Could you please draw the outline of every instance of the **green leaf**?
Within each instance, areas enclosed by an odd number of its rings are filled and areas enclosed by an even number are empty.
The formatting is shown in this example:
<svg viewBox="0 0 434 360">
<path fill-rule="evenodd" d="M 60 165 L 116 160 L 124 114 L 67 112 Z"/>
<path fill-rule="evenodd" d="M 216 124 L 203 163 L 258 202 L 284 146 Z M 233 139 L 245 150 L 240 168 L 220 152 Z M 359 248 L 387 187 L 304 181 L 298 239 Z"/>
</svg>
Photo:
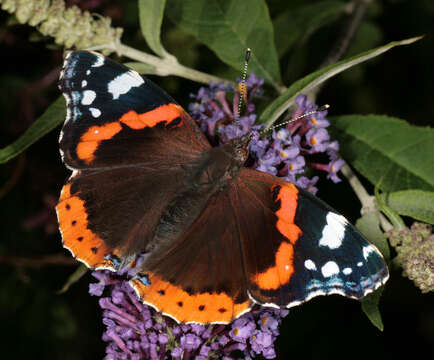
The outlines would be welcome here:
<svg viewBox="0 0 434 360">
<path fill-rule="evenodd" d="M 383 46 L 362 53 L 328 66 L 313 73 L 297 81 L 288 89 L 267 107 L 260 116 L 259 121 L 265 123 L 269 127 L 290 107 L 294 104 L 295 99 L 299 94 L 308 92 L 327 80 L 345 70 L 379 55 L 387 51 L 396 46 L 405 45 L 410 44 L 422 38 L 420 37 L 416 37 L 404 40 L 392 42 Z"/>
<path fill-rule="evenodd" d="M 5 163 L 18 155 L 42 137 L 61 124 L 65 121 L 66 111 L 65 98 L 61 96 L 47 108 L 47 109 L 18 139 L 11 144 L 1 149 L 0 150 L 0 163 Z"/>
<path fill-rule="evenodd" d="M 124 65 L 136 71 L 141 74 L 155 74 L 157 73 L 156 69 L 153 65 L 140 62 L 125 62 Z"/>
<path fill-rule="evenodd" d="M 383 286 L 361 300 L 361 306 L 363 311 L 374 326 L 378 328 L 380 331 L 384 331 L 384 326 L 382 320 L 381 314 L 379 308 L 379 304 L 381 296 L 383 291 Z"/>
<path fill-rule="evenodd" d="M 412 189 L 385 194 L 381 194 L 380 197 L 387 205 L 396 211 L 401 215 L 408 216 L 420 221 L 426 222 L 434 225 L 434 192 L 425 191 Z"/>
<path fill-rule="evenodd" d="M 254 72 L 259 76 L 263 76 L 265 80 L 278 88 L 281 83 L 281 78 L 274 38 L 273 28 L 268 9 L 264 0 L 252 0 L 248 1 L 230 0 L 223 1 L 215 0 L 168 0 L 167 13 L 171 20 L 185 31 L 191 34 L 214 51 L 221 60 L 241 72 L 244 61 L 246 48 L 252 48 L 252 53 L 249 64 L 249 70 Z"/>
<path fill-rule="evenodd" d="M 373 184 L 378 183 L 382 177 L 381 190 L 389 192 L 408 189 L 416 189 L 434 191 L 434 163 L 432 159 L 434 152 L 434 129 L 427 127 L 410 126 L 405 120 L 379 115 L 343 115 L 345 116 L 329 117 L 330 122 L 335 126 L 330 127 L 331 134 L 340 141 L 340 153 L 346 160 Z"/>
<path fill-rule="evenodd" d="M 342 13 L 345 9 L 347 5 L 344 1 L 325 0 L 317 3 L 309 4 L 304 4 L 296 8 L 290 7 L 285 11 L 277 16 L 273 21 L 277 50 L 280 58 L 291 49 L 295 44 L 305 42 L 315 31 L 324 26 L 335 21 Z"/>
<path fill-rule="evenodd" d="M 366 238 L 369 241 L 377 247 L 383 255 L 387 263 L 390 258 L 390 250 L 387 241 L 380 228 L 379 212 L 368 212 L 356 221 L 356 226 L 359 230 Z M 373 325 L 377 327 L 382 332 L 384 328 L 380 312 L 378 307 L 383 288 L 383 286 L 361 300 L 362 309 Z"/>
<path fill-rule="evenodd" d="M 158 55 L 162 57 L 166 57 L 168 55 L 166 51 L 163 47 L 160 40 L 161 28 L 164 12 L 166 0 L 138 0 L 139 16 L 141 30 L 144 37 L 149 47 Z"/>
</svg>

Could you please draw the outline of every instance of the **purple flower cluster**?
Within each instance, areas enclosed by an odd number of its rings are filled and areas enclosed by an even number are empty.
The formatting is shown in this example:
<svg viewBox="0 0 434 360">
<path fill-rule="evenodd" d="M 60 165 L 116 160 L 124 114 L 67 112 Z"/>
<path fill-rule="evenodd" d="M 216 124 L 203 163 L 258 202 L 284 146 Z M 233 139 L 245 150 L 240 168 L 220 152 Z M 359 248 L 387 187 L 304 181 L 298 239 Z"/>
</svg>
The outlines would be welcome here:
<svg viewBox="0 0 434 360">
<path fill-rule="evenodd" d="M 328 178 L 335 182 L 341 181 L 337 174 L 345 162 L 338 155 L 339 145 L 337 141 L 331 141 L 330 137 L 326 128 L 330 125 L 326 119 L 327 111 L 321 111 L 290 123 L 276 131 L 273 131 L 271 138 L 263 135 L 263 124 L 256 124 L 255 106 L 252 102 L 254 96 L 261 92 L 263 79 L 257 77 L 252 73 L 246 81 L 247 92 L 243 98 L 245 105 L 245 112 L 237 116 L 238 106 L 240 99 L 240 92 L 235 90 L 229 85 L 212 83 L 209 88 L 201 87 L 197 95 L 190 95 L 196 100 L 188 106 L 192 116 L 198 123 L 213 144 L 223 143 L 231 139 L 239 137 L 249 132 L 253 134 L 253 139 L 250 145 L 250 153 L 252 160 L 250 166 L 257 169 L 281 177 L 316 194 L 316 186 L 319 176 L 307 177 L 306 173 L 309 168 L 326 172 Z M 293 116 L 294 119 L 303 114 L 314 111 L 318 108 L 304 95 L 299 95 L 296 99 L 297 109 Z M 315 154 L 325 153 L 329 160 L 328 164 L 314 161 Z M 227 93 L 234 93 L 232 103 L 228 100 Z"/>
<path fill-rule="evenodd" d="M 99 303 L 103 311 L 103 322 L 106 328 L 102 338 L 107 343 L 105 360 L 174 359 L 194 359 L 198 360 L 215 359 L 232 359 L 236 358 L 251 359 L 260 355 L 267 359 L 275 358 L 274 342 L 279 334 L 279 326 L 283 317 L 287 315 L 289 311 L 256 307 L 228 325 L 178 324 L 173 320 L 162 315 L 150 307 L 141 303 L 127 281 L 128 276 L 132 271 L 115 274 L 108 271 L 97 271 L 92 273 L 100 282 L 90 285 L 90 295 L 102 296 L 105 286 L 109 287 L 110 297 L 100 297 Z"/>
</svg>

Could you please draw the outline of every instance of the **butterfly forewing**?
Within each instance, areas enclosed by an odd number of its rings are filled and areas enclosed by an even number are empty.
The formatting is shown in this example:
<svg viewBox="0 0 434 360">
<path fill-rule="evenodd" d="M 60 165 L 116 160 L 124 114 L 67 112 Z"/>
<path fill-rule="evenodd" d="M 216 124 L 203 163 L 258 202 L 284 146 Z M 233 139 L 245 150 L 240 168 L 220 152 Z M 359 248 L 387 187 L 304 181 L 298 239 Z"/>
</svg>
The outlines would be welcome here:
<svg viewBox="0 0 434 360">
<path fill-rule="evenodd" d="M 65 164 L 74 169 L 96 168 L 140 164 L 149 164 L 155 166 L 175 164 L 182 164 L 210 147 L 208 142 L 187 113 L 169 96 L 152 82 L 126 67 L 96 53 L 77 51 L 69 54 L 66 58 L 60 79 L 59 86 L 67 101 L 67 117 L 60 136 L 60 148 Z"/>
</svg>

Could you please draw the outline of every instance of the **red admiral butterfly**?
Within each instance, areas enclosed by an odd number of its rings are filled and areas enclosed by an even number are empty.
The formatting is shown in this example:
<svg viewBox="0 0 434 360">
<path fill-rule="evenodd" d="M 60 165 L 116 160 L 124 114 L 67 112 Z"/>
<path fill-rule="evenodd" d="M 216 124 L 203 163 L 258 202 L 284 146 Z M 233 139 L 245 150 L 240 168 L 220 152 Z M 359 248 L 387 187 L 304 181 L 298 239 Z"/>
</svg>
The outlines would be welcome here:
<svg viewBox="0 0 434 360">
<path fill-rule="evenodd" d="M 244 167 L 250 136 L 232 140 L 219 147 L 212 147 L 191 117 L 169 96 L 149 80 L 122 65 L 91 52 L 77 51 L 67 55 L 60 78 L 60 87 L 67 101 L 67 117 L 60 136 L 60 150 L 64 164 L 74 171 L 63 189 L 56 209 L 64 246 L 79 260 L 94 269 L 116 270 L 135 261 L 137 253 L 149 253 L 130 283 L 142 301 L 180 322 L 227 323 L 249 310 L 254 303 L 275 307 L 292 307 L 319 295 L 337 293 L 357 300 L 384 284 L 388 277 L 388 270 L 379 251 L 362 237 L 359 232 L 340 215 L 313 195 L 277 177 Z"/>
</svg>

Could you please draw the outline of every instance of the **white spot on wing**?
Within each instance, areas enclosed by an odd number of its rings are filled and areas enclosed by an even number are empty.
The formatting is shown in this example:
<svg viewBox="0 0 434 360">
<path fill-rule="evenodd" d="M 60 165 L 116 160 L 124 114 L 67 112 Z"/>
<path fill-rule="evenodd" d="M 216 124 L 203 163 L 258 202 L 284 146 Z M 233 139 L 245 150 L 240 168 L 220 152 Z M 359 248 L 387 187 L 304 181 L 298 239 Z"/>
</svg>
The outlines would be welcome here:
<svg viewBox="0 0 434 360">
<path fill-rule="evenodd" d="M 88 75 L 92 72 L 89 70 L 88 70 L 86 71 L 86 75 Z"/>
<path fill-rule="evenodd" d="M 339 268 L 337 264 L 333 261 L 329 261 L 324 265 L 322 266 L 321 271 L 323 276 L 325 277 L 329 277 L 335 275 L 339 273 Z"/>
<path fill-rule="evenodd" d="M 375 252 L 375 248 L 373 246 L 367 245 L 369 246 L 364 246 L 363 249 L 363 255 L 365 259 L 367 259 L 371 253 Z"/>
<path fill-rule="evenodd" d="M 344 275 L 350 275 L 352 273 L 352 269 L 350 268 L 344 268 L 342 271 Z"/>
<path fill-rule="evenodd" d="M 99 67 L 103 65 L 104 63 L 104 57 L 100 56 L 98 56 L 96 61 L 94 61 L 96 62 L 92 64 L 92 67 Z"/>
<path fill-rule="evenodd" d="M 344 217 L 338 214 L 331 212 L 329 212 L 326 217 L 327 223 L 323 230 L 321 240 L 320 238 L 319 245 L 322 246 L 326 246 L 332 249 L 336 249 L 340 247 L 342 243 L 344 236 L 345 232 L 345 228 L 348 223 Z"/>
<path fill-rule="evenodd" d="M 86 87 L 87 85 L 87 81 L 85 80 L 83 80 L 81 84 L 82 87 Z"/>
<path fill-rule="evenodd" d="M 363 266 L 363 262 L 358 262 L 357 265 L 358 267 L 362 267 Z"/>
<path fill-rule="evenodd" d="M 304 262 L 304 264 L 305 268 L 309 270 L 317 270 L 316 266 L 314 262 L 311 260 L 309 259 Z"/>
<path fill-rule="evenodd" d="M 113 100 L 118 99 L 120 95 L 125 94 L 133 87 L 137 87 L 144 83 L 143 78 L 136 72 L 131 70 L 116 77 L 116 78 L 109 82 L 108 86 L 108 90 L 113 96 Z"/>
<path fill-rule="evenodd" d="M 89 105 L 94 101 L 96 97 L 96 93 L 94 91 L 90 90 L 87 90 L 83 92 L 83 97 L 81 101 L 82 105 Z"/>
<path fill-rule="evenodd" d="M 90 113 L 91 111 L 92 116 L 96 118 L 100 116 L 101 115 L 101 111 L 99 109 L 95 108 L 89 108 Z"/>
</svg>

